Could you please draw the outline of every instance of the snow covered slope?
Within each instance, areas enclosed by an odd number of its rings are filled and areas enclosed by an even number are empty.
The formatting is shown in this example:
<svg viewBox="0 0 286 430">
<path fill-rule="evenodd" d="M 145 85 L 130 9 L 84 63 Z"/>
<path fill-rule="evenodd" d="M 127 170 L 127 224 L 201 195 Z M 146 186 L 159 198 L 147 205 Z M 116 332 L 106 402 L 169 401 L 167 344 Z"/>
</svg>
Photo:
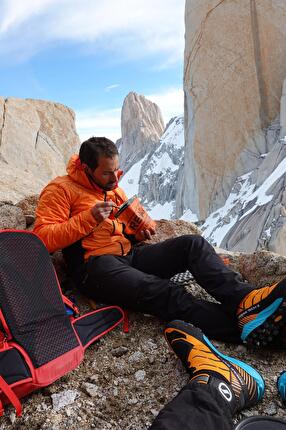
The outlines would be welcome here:
<svg viewBox="0 0 286 430">
<path fill-rule="evenodd" d="M 285 235 L 286 215 L 286 192 L 286 138 L 278 139 L 268 154 L 266 154 L 262 162 L 258 168 L 238 178 L 224 206 L 213 213 L 207 218 L 201 227 L 203 231 L 203 235 L 213 244 L 229 250 L 251 252 L 263 248 L 284 254 L 286 253 Z"/>
<path fill-rule="evenodd" d="M 175 209 L 175 204 L 178 182 L 178 173 L 183 164 L 184 152 L 184 133 L 183 116 L 171 118 L 161 139 L 158 148 L 150 153 L 133 165 L 123 177 L 120 182 L 120 186 L 124 189 L 129 198 L 137 193 L 146 208 L 154 219 L 159 219 L 161 218 L 170 219 L 174 217 Z"/>
</svg>

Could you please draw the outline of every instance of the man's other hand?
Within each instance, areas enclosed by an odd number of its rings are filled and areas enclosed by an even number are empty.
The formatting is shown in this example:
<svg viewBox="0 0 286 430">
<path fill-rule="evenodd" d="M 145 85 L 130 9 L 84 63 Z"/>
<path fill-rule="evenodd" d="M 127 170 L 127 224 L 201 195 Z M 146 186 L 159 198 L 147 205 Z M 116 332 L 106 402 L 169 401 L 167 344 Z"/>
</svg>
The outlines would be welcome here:
<svg viewBox="0 0 286 430">
<path fill-rule="evenodd" d="M 155 229 L 150 228 L 150 229 L 143 230 L 138 232 L 135 236 L 135 239 L 140 242 L 140 241 L 149 240 L 151 239 L 151 236 L 155 234 Z"/>
<path fill-rule="evenodd" d="M 95 205 L 91 210 L 93 216 L 98 223 L 102 222 L 105 219 L 109 216 L 112 211 L 113 207 L 116 206 L 112 201 L 105 201 L 107 202 L 102 202 L 95 204 Z"/>
</svg>

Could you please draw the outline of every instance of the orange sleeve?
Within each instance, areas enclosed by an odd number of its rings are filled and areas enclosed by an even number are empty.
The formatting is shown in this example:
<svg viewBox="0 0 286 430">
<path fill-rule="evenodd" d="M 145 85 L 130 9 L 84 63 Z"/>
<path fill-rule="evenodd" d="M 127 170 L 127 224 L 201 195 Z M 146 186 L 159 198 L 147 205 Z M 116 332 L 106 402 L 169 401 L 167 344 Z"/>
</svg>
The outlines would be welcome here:
<svg viewBox="0 0 286 430">
<path fill-rule="evenodd" d="M 97 224 L 97 223 L 92 214 L 90 209 L 82 212 L 74 216 L 70 217 L 71 203 L 66 191 L 61 187 L 55 184 L 50 184 L 45 188 L 40 197 L 39 203 L 36 212 L 36 220 L 34 228 L 34 232 L 40 237 L 47 247 L 49 252 L 53 252 L 66 247 L 89 234 Z"/>
</svg>

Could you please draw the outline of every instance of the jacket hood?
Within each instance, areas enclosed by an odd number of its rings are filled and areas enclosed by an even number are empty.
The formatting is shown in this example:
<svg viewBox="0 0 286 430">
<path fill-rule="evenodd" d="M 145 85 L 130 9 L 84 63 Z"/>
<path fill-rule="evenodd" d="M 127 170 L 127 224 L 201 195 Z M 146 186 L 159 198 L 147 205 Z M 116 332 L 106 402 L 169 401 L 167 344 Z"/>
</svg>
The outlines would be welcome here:
<svg viewBox="0 0 286 430">
<path fill-rule="evenodd" d="M 81 163 L 78 155 L 73 155 L 70 159 L 67 166 L 67 173 L 71 178 L 72 180 L 88 189 L 94 189 L 87 176 Z"/>
</svg>

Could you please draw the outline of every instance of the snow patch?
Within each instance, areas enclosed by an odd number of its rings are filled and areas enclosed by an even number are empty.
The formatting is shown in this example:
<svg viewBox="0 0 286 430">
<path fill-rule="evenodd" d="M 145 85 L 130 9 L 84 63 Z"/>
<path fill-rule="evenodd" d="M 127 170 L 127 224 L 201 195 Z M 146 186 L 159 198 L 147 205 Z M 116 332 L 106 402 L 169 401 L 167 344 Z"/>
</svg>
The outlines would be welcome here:
<svg viewBox="0 0 286 430">
<path fill-rule="evenodd" d="M 284 173 L 285 175 L 286 167 L 286 158 L 284 158 L 279 164 L 276 168 L 271 174 L 256 191 L 252 194 L 248 200 L 249 201 L 256 199 L 256 203 L 255 204 L 251 209 L 244 213 L 241 219 L 253 212 L 258 206 L 262 206 L 272 200 L 273 196 L 274 195 L 268 194 L 269 195 L 266 194 L 269 189 Z"/>
<path fill-rule="evenodd" d="M 154 155 L 156 156 L 153 158 L 152 163 L 148 169 L 146 173 L 148 174 L 152 173 L 157 174 L 163 173 L 169 170 L 174 171 L 178 170 L 178 166 L 173 163 L 168 153 L 164 152 L 165 153 L 156 154 L 157 150 Z"/>
<path fill-rule="evenodd" d="M 189 209 L 188 210 L 184 212 L 184 214 L 179 218 L 182 220 L 190 222 L 197 222 L 198 220 L 198 218 L 196 214 L 194 213 Z"/>
<path fill-rule="evenodd" d="M 251 176 L 253 172 L 250 172 L 238 178 L 224 206 L 211 214 L 209 216 L 201 227 L 203 232 L 203 236 L 216 246 L 220 246 L 220 245 L 224 238 L 237 221 L 244 218 L 256 210 L 257 208 L 266 204 L 272 200 L 273 195 L 267 193 L 279 178 L 285 174 L 286 168 L 286 158 L 284 158 L 275 169 L 257 189 L 255 184 L 251 183 Z M 245 208 L 251 206 L 246 212 Z M 240 189 L 235 192 L 238 188 Z"/>
<path fill-rule="evenodd" d="M 138 194 L 139 186 L 139 182 L 141 170 L 142 163 L 147 159 L 148 155 L 148 153 L 146 156 L 132 166 L 128 171 L 121 179 L 119 183 L 120 187 L 124 190 L 128 198 L 132 197 L 134 194 Z"/>
<path fill-rule="evenodd" d="M 148 213 L 151 217 L 153 219 L 166 219 L 168 220 L 172 218 L 172 213 L 173 215 L 175 205 L 175 201 L 170 201 L 172 202 L 167 202 L 164 204 L 157 204 L 152 207 L 153 208 L 148 209 Z"/>
</svg>

